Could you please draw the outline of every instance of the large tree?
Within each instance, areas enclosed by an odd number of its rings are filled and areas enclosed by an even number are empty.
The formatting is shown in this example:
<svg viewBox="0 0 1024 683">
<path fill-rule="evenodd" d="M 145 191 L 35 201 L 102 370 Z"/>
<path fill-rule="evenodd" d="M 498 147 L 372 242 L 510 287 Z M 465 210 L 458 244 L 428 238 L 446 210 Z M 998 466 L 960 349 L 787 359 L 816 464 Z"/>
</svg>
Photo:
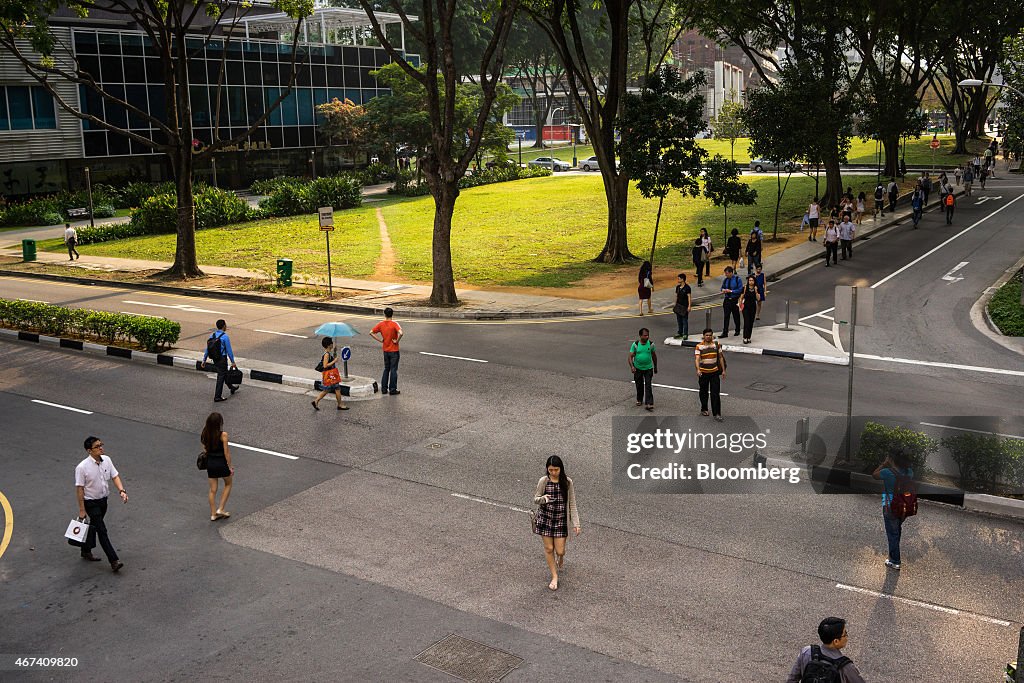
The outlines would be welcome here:
<svg viewBox="0 0 1024 683">
<path fill-rule="evenodd" d="M 421 0 L 407 4 L 396 0 L 378 3 L 367 0 L 358 0 L 369 17 L 377 39 L 400 69 L 423 88 L 430 127 L 430 138 L 420 162 L 435 204 L 432 244 L 433 284 L 430 300 L 433 305 L 453 305 L 458 304 L 451 253 L 452 218 L 459 193 L 459 182 L 476 155 L 504 74 L 506 45 L 519 0 L 462 0 Z M 422 67 L 410 62 L 402 45 L 396 45 L 387 35 L 375 12 L 386 8 L 400 15 L 405 33 L 411 37 L 421 51 Z M 457 112 L 457 93 L 459 84 L 468 73 L 458 67 L 463 61 L 476 63 L 471 76 L 480 90 L 471 127 L 463 127 Z M 459 39 L 467 21 L 473 30 L 471 34 L 481 36 L 469 49 L 476 59 L 468 59 Z M 469 9 L 476 18 L 474 22 L 468 22 L 466 13 Z M 414 8 L 420 15 L 414 19 L 407 10 Z M 457 3 L 463 11 L 457 22 Z M 457 144 L 465 132 L 465 145 Z"/>
<path fill-rule="evenodd" d="M 549 37 L 564 67 L 570 95 L 575 104 L 578 116 L 588 135 L 601 171 L 608 211 L 606 241 L 595 261 L 621 264 L 634 257 L 628 247 L 626 214 L 630 178 L 617 167 L 615 160 L 616 123 L 630 82 L 631 64 L 640 65 L 639 81 L 642 85 L 669 53 L 672 43 L 663 37 L 678 31 L 687 23 L 685 17 L 688 5 L 676 0 L 597 0 L 590 2 L 575 0 L 523 0 L 531 16 Z M 630 47 L 633 33 L 644 47 L 640 55 Z"/>
<path fill-rule="evenodd" d="M 534 147 L 543 148 L 543 132 L 554 106 L 556 95 L 567 95 L 564 69 L 550 41 L 535 23 L 521 18 L 517 21 L 509 40 L 509 74 L 512 80 L 520 86 L 531 106 L 534 118 L 535 138 Z"/>
<path fill-rule="evenodd" d="M 197 160 L 206 159 L 224 147 L 241 143 L 269 118 L 271 112 L 288 96 L 295 79 L 297 60 L 303 52 L 297 48 L 303 20 L 313 11 L 313 0 L 273 0 L 273 6 L 294 19 L 290 81 L 275 100 L 267 102 L 263 112 L 242 132 L 223 140 L 215 139 L 198 150 L 194 142 L 189 72 L 189 59 L 211 44 L 222 46 L 222 55 L 237 32 L 237 23 L 249 14 L 253 4 L 216 0 L 7 0 L 0 15 L 0 45 L 13 55 L 29 75 L 51 94 L 62 110 L 94 126 L 128 138 L 141 145 L 168 155 L 177 187 L 177 235 L 174 264 L 166 273 L 182 279 L 203 276 L 196 258 L 193 169 Z M 71 46 L 60 41 L 47 23 L 61 6 L 83 15 L 96 11 L 112 14 L 139 27 L 148 39 L 160 60 L 164 82 L 165 111 L 142 109 L 98 82 L 99 76 L 83 68 Z M 111 122 L 110 118 L 83 111 L 61 96 L 54 84 L 60 80 L 69 81 L 101 97 L 107 111 L 120 111 L 148 122 L 158 132 L 154 140 Z M 225 63 L 222 57 L 215 96 L 220 103 Z M 214 124 L 215 130 L 220 130 L 220 108 L 218 104 Z M 201 48 L 194 48 L 185 40 L 201 38 Z"/>
<path fill-rule="evenodd" d="M 802 105 L 799 92 L 795 91 L 793 84 L 786 79 L 785 75 L 777 88 L 760 88 L 747 92 L 747 104 L 743 111 L 742 119 L 750 137 L 750 153 L 753 159 L 766 159 L 777 166 L 777 189 L 772 240 L 777 238 L 781 203 L 792 174 L 792 165 L 787 170 L 785 184 L 782 180 L 783 164 L 803 157 L 805 152 L 805 132 L 796 123 L 804 121 L 802 115 L 798 110 Z"/>
</svg>

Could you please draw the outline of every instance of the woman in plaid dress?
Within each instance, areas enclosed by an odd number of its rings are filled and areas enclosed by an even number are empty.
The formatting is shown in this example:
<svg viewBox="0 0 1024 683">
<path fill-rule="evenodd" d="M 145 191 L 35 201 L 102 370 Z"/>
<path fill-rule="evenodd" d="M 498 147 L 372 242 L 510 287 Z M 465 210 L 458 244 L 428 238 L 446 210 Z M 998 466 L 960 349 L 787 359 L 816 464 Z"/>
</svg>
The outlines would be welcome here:
<svg viewBox="0 0 1024 683">
<path fill-rule="evenodd" d="M 534 498 L 534 504 L 540 506 L 537 516 L 537 532 L 541 537 L 544 544 L 546 560 L 551 573 L 550 590 L 558 590 L 558 571 L 563 567 L 566 541 L 570 524 L 578 537 L 581 531 L 579 516 L 577 510 L 573 482 L 564 473 L 564 466 L 559 456 L 550 456 L 546 463 L 547 474 L 539 479 Z"/>
</svg>

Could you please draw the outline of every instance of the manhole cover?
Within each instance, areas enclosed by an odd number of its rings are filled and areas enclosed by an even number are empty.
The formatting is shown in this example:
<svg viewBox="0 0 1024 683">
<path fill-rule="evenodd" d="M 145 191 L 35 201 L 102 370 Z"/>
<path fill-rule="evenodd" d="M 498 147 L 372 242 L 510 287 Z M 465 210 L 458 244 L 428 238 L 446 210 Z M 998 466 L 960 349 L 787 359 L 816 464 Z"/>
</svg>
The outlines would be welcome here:
<svg viewBox="0 0 1024 683">
<path fill-rule="evenodd" d="M 496 683 L 518 667 L 524 661 L 520 658 L 504 651 L 455 635 L 451 634 L 420 653 L 414 659 L 419 662 L 470 683 Z"/>
<path fill-rule="evenodd" d="M 756 382 L 747 387 L 747 389 L 764 392 L 773 393 L 783 390 L 786 385 Z"/>
</svg>

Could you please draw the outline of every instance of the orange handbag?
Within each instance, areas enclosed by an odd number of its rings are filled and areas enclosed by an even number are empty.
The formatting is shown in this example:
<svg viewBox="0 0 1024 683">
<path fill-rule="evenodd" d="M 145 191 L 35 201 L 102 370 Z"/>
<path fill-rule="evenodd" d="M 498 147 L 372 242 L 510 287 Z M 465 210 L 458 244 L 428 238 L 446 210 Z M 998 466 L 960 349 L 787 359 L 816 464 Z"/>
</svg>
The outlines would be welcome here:
<svg viewBox="0 0 1024 683">
<path fill-rule="evenodd" d="M 323 386 L 330 386 L 342 383 L 341 382 L 341 377 L 340 372 L 337 368 L 331 368 L 322 372 L 322 382 Z"/>
</svg>

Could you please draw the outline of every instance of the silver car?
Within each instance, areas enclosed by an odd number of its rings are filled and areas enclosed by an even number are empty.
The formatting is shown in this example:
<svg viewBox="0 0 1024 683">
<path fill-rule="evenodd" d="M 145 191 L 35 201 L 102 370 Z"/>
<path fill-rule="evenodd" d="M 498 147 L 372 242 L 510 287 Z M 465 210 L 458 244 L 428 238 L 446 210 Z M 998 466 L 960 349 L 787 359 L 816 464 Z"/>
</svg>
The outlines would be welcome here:
<svg viewBox="0 0 1024 683">
<path fill-rule="evenodd" d="M 780 164 L 764 159 L 755 159 L 750 162 L 749 167 L 751 171 L 759 173 L 766 171 L 771 171 L 782 170 L 789 172 L 798 171 L 802 169 L 802 164 L 792 161 L 785 161 Z"/>
<path fill-rule="evenodd" d="M 533 160 L 528 163 L 528 167 L 553 169 L 555 171 L 566 171 L 570 170 L 571 166 L 568 162 L 563 161 L 557 158 L 552 159 L 551 157 L 540 157 Z"/>
</svg>

